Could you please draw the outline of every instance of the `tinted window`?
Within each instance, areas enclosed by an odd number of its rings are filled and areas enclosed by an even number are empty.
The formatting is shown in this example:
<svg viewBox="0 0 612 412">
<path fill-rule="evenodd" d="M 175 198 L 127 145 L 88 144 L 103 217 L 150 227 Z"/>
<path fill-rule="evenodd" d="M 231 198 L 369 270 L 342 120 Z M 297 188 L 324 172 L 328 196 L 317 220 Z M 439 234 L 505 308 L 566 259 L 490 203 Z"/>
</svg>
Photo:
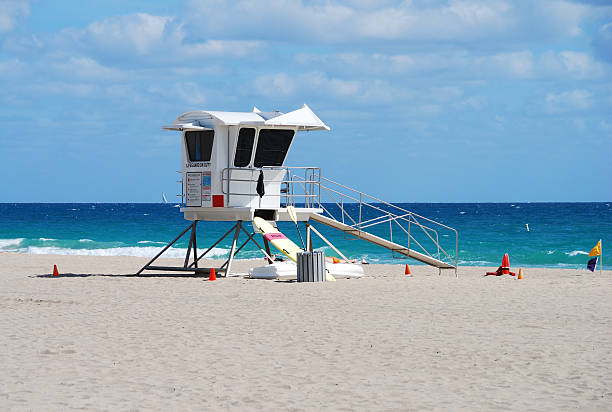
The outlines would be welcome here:
<svg viewBox="0 0 612 412">
<path fill-rule="evenodd" d="M 214 130 L 206 130 L 204 131 L 190 131 L 185 133 L 186 140 L 189 158 L 190 161 L 210 161 L 214 136 Z"/>
<path fill-rule="evenodd" d="M 242 128 L 239 132 L 234 163 L 234 166 L 239 167 L 245 167 L 250 163 L 251 155 L 255 137 L 255 129 L 251 128 Z"/>
<path fill-rule="evenodd" d="M 282 166 L 293 137 L 295 131 L 291 130 L 263 129 L 259 131 L 259 137 L 255 156 L 254 165 L 256 167 L 269 166 Z"/>
</svg>

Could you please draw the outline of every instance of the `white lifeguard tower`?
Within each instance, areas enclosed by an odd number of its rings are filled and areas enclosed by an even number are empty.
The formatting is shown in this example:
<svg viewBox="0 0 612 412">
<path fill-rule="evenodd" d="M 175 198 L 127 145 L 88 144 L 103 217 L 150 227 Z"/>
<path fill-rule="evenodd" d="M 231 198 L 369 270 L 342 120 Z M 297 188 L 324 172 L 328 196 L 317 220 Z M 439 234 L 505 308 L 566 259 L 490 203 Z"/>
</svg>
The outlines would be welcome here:
<svg viewBox="0 0 612 412">
<path fill-rule="evenodd" d="M 287 208 L 289 205 L 295 212 L 293 218 L 306 224 L 308 249 L 312 249 L 311 229 L 344 258 L 341 253 L 309 224 L 312 220 L 342 231 L 347 235 L 374 243 L 392 250 L 393 254 L 413 258 L 441 269 L 457 269 L 457 246 L 453 257 L 441 248 L 437 231 L 423 224 L 422 219 L 456 233 L 453 229 L 322 177 L 319 167 L 288 167 L 283 164 L 298 131 L 331 130 L 306 106 L 285 114 L 278 111 L 262 112 L 255 107 L 252 112 L 192 111 L 181 114 L 172 124 L 162 128 L 182 132 L 181 211 L 191 224 L 136 274 L 141 274 L 144 270 L 192 272 L 196 274 L 209 274 L 210 268 L 199 267 L 198 262 L 228 235 L 235 232 L 229 257 L 221 267 L 215 268 L 217 274 L 229 276 L 233 259 L 248 242 L 252 241 L 270 259 L 269 245 L 264 237 L 264 249 L 245 228 L 243 222 L 259 217 L 271 222 L 292 220 Z M 204 252 L 198 256 L 196 230 L 198 221 L 226 221 L 235 223 L 225 234 Z M 181 267 L 153 266 L 152 263 L 191 229 L 191 235 L 184 263 Z M 392 231 L 388 240 L 364 229 L 387 222 L 391 228 L 397 224 L 407 236 L 407 246 L 395 242 Z M 437 256 L 430 254 L 411 233 L 411 227 L 419 226 L 437 246 Z M 363 207 L 375 208 L 380 216 L 366 221 L 361 218 Z M 359 216 L 352 217 L 344 201 L 358 204 Z M 322 199 L 322 195 L 327 195 L 335 210 L 331 212 Z M 410 247 L 411 239 L 426 251 L 421 253 Z M 248 238 L 238 248 L 238 242 L 242 231 Z M 193 261 L 189 260 L 193 249 Z"/>
</svg>

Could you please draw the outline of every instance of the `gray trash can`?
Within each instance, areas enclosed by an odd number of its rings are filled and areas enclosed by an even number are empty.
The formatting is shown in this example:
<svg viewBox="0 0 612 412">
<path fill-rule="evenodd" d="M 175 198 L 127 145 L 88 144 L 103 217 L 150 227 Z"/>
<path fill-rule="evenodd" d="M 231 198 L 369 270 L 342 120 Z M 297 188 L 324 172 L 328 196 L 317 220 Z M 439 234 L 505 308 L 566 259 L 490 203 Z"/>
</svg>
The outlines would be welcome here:
<svg viewBox="0 0 612 412">
<path fill-rule="evenodd" d="M 297 282 L 322 282 L 326 280 L 325 271 L 325 253 L 322 251 L 315 251 L 311 252 L 297 252 Z"/>
</svg>

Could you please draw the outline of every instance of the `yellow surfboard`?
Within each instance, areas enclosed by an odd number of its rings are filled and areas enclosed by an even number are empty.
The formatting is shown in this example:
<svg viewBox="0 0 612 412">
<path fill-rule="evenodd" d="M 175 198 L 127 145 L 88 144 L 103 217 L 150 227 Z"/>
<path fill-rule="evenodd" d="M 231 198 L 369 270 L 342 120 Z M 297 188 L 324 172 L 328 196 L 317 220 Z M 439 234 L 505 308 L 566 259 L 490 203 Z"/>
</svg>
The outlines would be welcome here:
<svg viewBox="0 0 612 412">
<path fill-rule="evenodd" d="M 289 239 L 270 223 L 259 217 L 253 217 L 253 225 L 256 231 L 259 231 L 270 243 L 294 262 L 297 263 L 297 252 L 303 252 L 303 249 L 298 246 L 292 241 Z M 326 268 L 326 281 L 330 281 L 335 282 L 336 280 L 329 272 Z"/>
<path fill-rule="evenodd" d="M 293 261 L 297 263 L 297 253 L 304 251 L 292 241 L 289 239 L 271 224 L 265 220 L 259 217 L 253 217 L 253 227 L 262 234 L 264 238 L 270 242 L 275 247 Z"/>
</svg>

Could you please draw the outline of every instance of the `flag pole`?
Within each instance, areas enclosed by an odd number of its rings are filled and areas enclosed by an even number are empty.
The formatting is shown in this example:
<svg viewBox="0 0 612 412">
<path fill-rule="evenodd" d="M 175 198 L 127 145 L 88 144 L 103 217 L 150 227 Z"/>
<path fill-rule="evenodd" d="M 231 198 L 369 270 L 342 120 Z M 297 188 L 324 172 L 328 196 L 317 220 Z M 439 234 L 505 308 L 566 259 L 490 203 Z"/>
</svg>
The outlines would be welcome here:
<svg viewBox="0 0 612 412">
<path fill-rule="evenodd" d="M 600 275 L 602 275 L 602 271 L 603 257 L 603 250 L 602 239 L 600 239 Z"/>
</svg>

